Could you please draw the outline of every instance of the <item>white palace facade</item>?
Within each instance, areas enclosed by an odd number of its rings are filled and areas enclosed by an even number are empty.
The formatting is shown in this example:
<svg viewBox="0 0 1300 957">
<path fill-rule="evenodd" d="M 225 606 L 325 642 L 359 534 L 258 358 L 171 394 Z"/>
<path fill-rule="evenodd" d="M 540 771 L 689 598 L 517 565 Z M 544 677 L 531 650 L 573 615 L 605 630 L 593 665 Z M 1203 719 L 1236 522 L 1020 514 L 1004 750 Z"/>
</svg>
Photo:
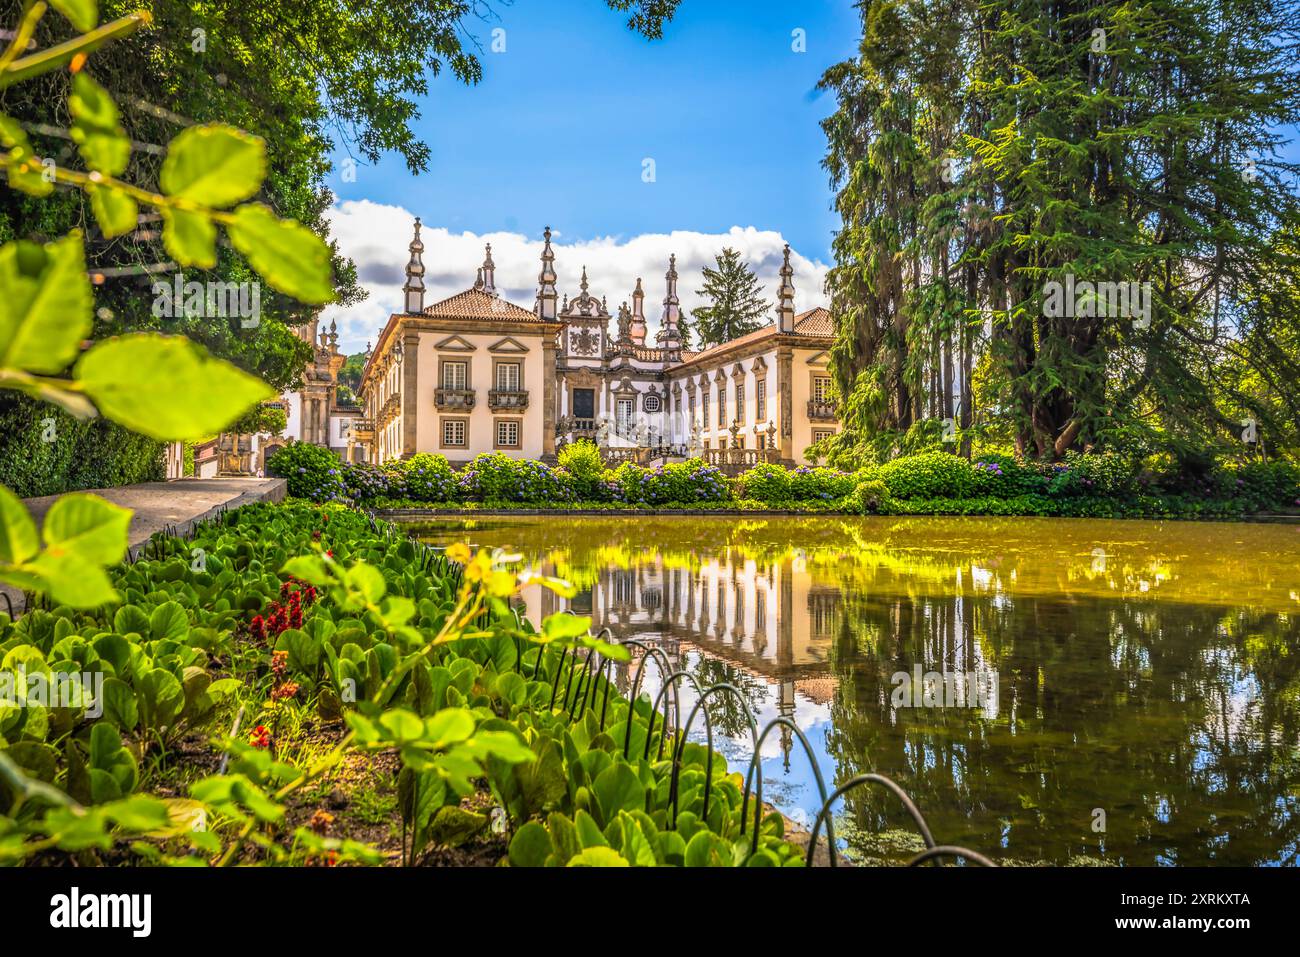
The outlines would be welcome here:
<svg viewBox="0 0 1300 957">
<path fill-rule="evenodd" d="M 563 443 L 589 437 L 599 444 L 607 460 L 667 461 L 695 454 L 733 470 L 762 461 L 804 465 L 808 445 L 839 428 L 826 366 L 833 333 L 829 314 L 822 307 L 796 314 L 789 249 L 787 245 L 773 322 L 756 331 L 694 353 L 682 347 L 675 257 L 670 257 L 658 332 L 650 343 L 641 280 L 614 316 L 590 290 L 585 267 L 577 296 L 559 295 L 549 228 L 545 231 L 536 297 L 531 310 L 505 300 L 497 290 L 490 244 L 474 285 L 432 305 L 425 302 L 423 247 L 417 218 L 404 285 L 404 311 L 390 315 L 365 366 L 359 391 L 362 407 L 348 438 L 347 458 L 381 463 L 425 452 L 442 454 L 457 466 L 484 452 L 499 451 L 517 457 L 553 461 Z"/>
</svg>

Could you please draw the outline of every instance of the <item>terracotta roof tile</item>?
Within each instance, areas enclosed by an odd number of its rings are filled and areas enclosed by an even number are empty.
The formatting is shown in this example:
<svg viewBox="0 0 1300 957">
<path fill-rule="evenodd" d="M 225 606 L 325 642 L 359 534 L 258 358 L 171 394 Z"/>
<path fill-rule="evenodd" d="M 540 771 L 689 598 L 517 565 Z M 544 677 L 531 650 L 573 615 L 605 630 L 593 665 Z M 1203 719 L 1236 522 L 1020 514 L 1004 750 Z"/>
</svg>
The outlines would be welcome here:
<svg viewBox="0 0 1300 957">
<path fill-rule="evenodd" d="M 834 330 L 829 311 L 822 307 L 817 307 L 795 316 L 793 335 L 821 338 L 833 338 Z M 683 362 L 692 362 L 702 357 L 708 357 L 715 353 L 777 334 L 774 322 L 758 329 L 729 341 L 695 352 L 683 352 Z"/>
<path fill-rule="evenodd" d="M 833 323 L 829 311 L 823 307 L 817 307 L 795 316 L 794 333 L 798 335 L 803 335 L 825 337 L 832 337 L 834 333 Z"/>
<path fill-rule="evenodd" d="M 422 315 L 438 318 L 469 320 L 475 319 L 527 323 L 536 323 L 541 321 L 533 312 L 516 305 L 499 296 L 495 296 L 478 289 L 471 288 L 425 308 Z"/>
</svg>

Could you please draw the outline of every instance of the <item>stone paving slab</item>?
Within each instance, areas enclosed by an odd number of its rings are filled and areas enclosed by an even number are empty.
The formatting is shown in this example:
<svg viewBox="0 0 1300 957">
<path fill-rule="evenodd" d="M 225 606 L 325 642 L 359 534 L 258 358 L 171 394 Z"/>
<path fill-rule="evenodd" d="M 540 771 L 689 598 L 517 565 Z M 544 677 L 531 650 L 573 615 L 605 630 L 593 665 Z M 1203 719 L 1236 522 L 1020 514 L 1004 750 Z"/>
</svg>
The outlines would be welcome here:
<svg viewBox="0 0 1300 957">
<path fill-rule="evenodd" d="M 284 479 L 261 478 L 215 478 L 211 479 L 183 479 L 110 488 L 85 490 L 134 511 L 128 531 L 129 549 L 134 556 L 154 533 L 173 525 L 182 535 L 196 524 L 225 508 L 230 509 L 257 501 L 282 501 L 287 493 Z M 57 496 L 43 496 L 22 500 L 39 525 Z M 0 591 L 8 595 L 16 611 L 21 609 L 22 593 L 5 585 L 0 585 Z M 7 611 L 9 607 L 0 600 L 0 610 Z"/>
</svg>

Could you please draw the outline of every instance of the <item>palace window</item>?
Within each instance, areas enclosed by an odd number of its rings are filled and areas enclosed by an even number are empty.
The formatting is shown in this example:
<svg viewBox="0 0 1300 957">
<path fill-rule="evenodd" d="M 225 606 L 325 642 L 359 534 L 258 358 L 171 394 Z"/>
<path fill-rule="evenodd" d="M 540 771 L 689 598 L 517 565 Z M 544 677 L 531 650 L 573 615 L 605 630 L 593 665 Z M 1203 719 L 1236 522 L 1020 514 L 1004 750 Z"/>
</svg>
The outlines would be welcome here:
<svg viewBox="0 0 1300 957">
<path fill-rule="evenodd" d="M 737 381 L 735 386 L 737 415 L 742 423 L 746 422 L 747 418 L 745 404 L 745 387 L 743 381 Z"/>
<path fill-rule="evenodd" d="M 577 419 L 595 419 L 595 389 L 573 389 L 573 414 Z"/>
<path fill-rule="evenodd" d="M 442 424 L 442 443 L 443 447 L 461 448 L 467 445 L 466 421 L 459 419 L 445 419 Z"/>
<path fill-rule="evenodd" d="M 621 398 L 616 401 L 616 432 L 621 438 L 630 436 L 635 418 L 635 400 L 628 398 Z"/>
<path fill-rule="evenodd" d="M 722 427 L 727 426 L 726 405 L 726 393 L 725 389 L 720 388 L 718 394 L 718 407 L 717 426 Z"/>
<path fill-rule="evenodd" d="M 812 384 L 812 398 L 817 402 L 829 402 L 831 394 L 831 378 L 828 376 L 814 376 Z"/>
<path fill-rule="evenodd" d="M 701 398 L 703 427 L 707 429 L 708 427 L 710 411 L 710 394 L 704 393 Z"/>
<path fill-rule="evenodd" d="M 501 391 L 520 391 L 521 369 L 519 362 L 499 362 L 496 367 L 496 390 Z"/>
<path fill-rule="evenodd" d="M 767 383 L 765 378 L 759 378 L 756 383 L 756 416 L 759 421 L 767 419 L 766 405 L 767 395 Z"/>
<path fill-rule="evenodd" d="M 442 388 L 452 390 L 467 390 L 467 374 L 468 364 L 463 361 L 444 361 L 442 365 Z"/>
<path fill-rule="evenodd" d="M 501 448 L 518 448 L 520 443 L 519 429 L 521 424 L 516 420 L 498 420 L 495 425 L 496 429 L 496 447 Z"/>
<path fill-rule="evenodd" d="M 814 443 L 834 435 L 836 430 L 812 430 L 812 438 Z"/>
<path fill-rule="evenodd" d="M 643 408 L 646 413 L 658 413 L 661 408 L 661 402 L 660 397 L 656 394 L 647 394 L 643 400 Z"/>
</svg>

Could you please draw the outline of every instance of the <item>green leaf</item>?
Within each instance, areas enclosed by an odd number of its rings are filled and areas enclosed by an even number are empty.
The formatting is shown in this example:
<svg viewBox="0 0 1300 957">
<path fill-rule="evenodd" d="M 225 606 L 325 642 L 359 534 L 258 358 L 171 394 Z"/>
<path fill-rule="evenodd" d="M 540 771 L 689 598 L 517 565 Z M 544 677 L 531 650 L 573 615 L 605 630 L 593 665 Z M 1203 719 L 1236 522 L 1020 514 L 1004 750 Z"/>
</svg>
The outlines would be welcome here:
<svg viewBox="0 0 1300 957">
<path fill-rule="evenodd" d="M 13 188 L 37 197 L 50 195 L 55 185 L 44 176 L 45 168 L 31 146 L 25 132 L 17 122 L 8 116 L 0 115 L 0 144 L 7 148 L 12 165 L 7 166 L 8 181 Z"/>
<path fill-rule="evenodd" d="M 104 719 L 125 730 L 133 730 L 138 723 L 138 711 L 135 692 L 122 681 L 116 678 L 106 678 L 103 685 L 103 703 Z"/>
<path fill-rule="evenodd" d="M 509 859 L 512 866 L 519 867 L 543 867 L 551 851 L 551 840 L 545 828 L 537 822 L 527 822 L 516 833 L 509 846 Z"/>
<path fill-rule="evenodd" d="M 489 822 L 487 816 L 474 813 L 453 805 L 440 807 L 429 824 L 429 835 L 436 844 L 452 847 L 459 846 L 483 831 Z"/>
<path fill-rule="evenodd" d="M 330 249 L 320 237 L 297 222 L 278 219 L 267 206 L 260 204 L 246 204 L 235 209 L 234 220 L 226 226 L 232 244 L 274 288 L 305 303 L 322 304 L 334 299 Z"/>
<path fill-rule="evenodd" d="M 89 168 L 115 178 L 125 170 L 130 158 L 130 142 L 119 122 L 118 110 L 109 93 L 83 71 L 74 75 L 68 104 L 73 120 L 70 132 Z"/>
<path fill-rule="evenodd" d="M 474 733 L 475 723 L 472 713 L 465 709 L 446 708 L 425 719 L 424 739 L 434 748 L 443 748 L 469 738 Z"/>
<path fill-rule="evenodd" d="M 216 208 L 224 208 L 249 198 L 257 192 L 267 172 L 267 160 L 264 140 L 233 127 L 220 124 L 204 124 L 187 128 L 172 140 L 160 172 L 160 188 L 169 196 Z"/>
<path fill-rule="evenodd" d="M 49 0 L 51 6 L 69 20 L 76 29 L 84 33 L 92 30 L 98 25 L 98 15 L 97 0 Z"/>
<path fill-rule="evenodd" d="M 289 664 L 293 670 L 308 676 L 315 676 L 322 650 L 321 643 L 299 629 L 287 628 L 280 635 L 276 641 L 274 650 L 287 652 Z"/>
<path fill-rule="evenodd" d="M 305 555 L 293 558 L 287 561 L 280 571 L 313 585 L 320 586 L 326 585 L 330 580 L 330 575 L 323 559 L 316 555 Z"/>
<path fill-rule="evenodd" d="M 146 672 L 138 678 L 136 683 L 139 693 L 138 701 L 141 719 L 146 728 L 157 729 L 170 726 L 172 722 L 180 713 L 184 705 L 184 690 L 180 682 L 174 675 L 162 668 L 155 668 Z"/>
<path fill-rule="evenodd" d="M 117 610 L 114 616 L 114 631 L 121 635 L 134 633 L 139 635 L 143 638 L 149 637 L 150 629 L 150 620 L 148 615 L 137 606 L 128 604 Z M 101 651 L 101 655 L 107 656 Z"/>
<path fill-rule="evenodd" d="M 255 403 L 273 398 L 275 393 L 266 383 L 226 362 L 215 358 L 187 338 L 138 333 L 104 340 L 85 353 L 75 368 L 76 379 L 106 417 L 145 435 L 165 441 L 202 438 L 221 431 Z"/>
<path fill-rule="evenodd" d="M 138 206 L 135 200 L 130 196 L 110 187 L 91 184 L 88 188 L 93 213 L 100 225 L 103 235 L 107 238 L 112 238 L 130 233 L 135 227 L 138 220 Z"/>
<path fill-rule="evenodd" d="M 165 207 L 161 210 L 164 224 L 162 239 L 167 253 L 181 264 L 207 269 L 215 267 L 217 260 L 216 246 L 217 232 L 215 225 L 207 214 Z"/>
<path fill-rule="evenodd" d="M 46 550 L 24 566 L 23 570 L 38 577 L 45 591 L 49 593 L 56 603 L 66 604 L 75 608 L 92 608 L 118 600 L 118 596 L 103 568 L 73 553 L 53 553 Z"/>
<path fill-rule="evenodd" d="M 157 606 L 150 615 L 149 636 L 152 640 L 180 640 L 188 634 L 189 622 L 183 606 L 175 601 L 167 601 Z"/>
<path fill-rule="evenodd" d="M 372 566 L 359 562 L 347 570 L 344 579 L 349 588 L 359 592 L 369 604 L 378 604 L 388 588 L 381 572 Z"/>
<path fill-rule="evenodd" d="M 603 820 L 607 825 L 618 816 L 618 812 L 624 810 L 629 811 L 645 809 L 645 790 L 640 780 L 630 766 L 625 763 L 619 763 L 609 767 L 598 776 L 593 783 L 592 789 L 596 797 Z"/>
<path fill-rule="evenodd" d="M 39 543 L 36 527 L 21 500 L 8 489 L 0 484 L 0 562 L 14 564 L 26 561 L 36 555 L 39 549 Z"/>
<path fill-rule="evenodd" d="M 688 867 L 722 867 L 731 866 L 732 860 L 731 846 L 726 840 L 706 830 L 696 832 L 687 845 L 684 864 Z"/>
<path fill-rule="evenodd" d="M 626 867 L 630 866 L 627 860 L 613 848 L 596 846 L 585 848 L 581 853 L 570 860 L 567 866 L 572 867 Z"/>
<path fill-rule="evenodd" d="M 80 233 L 74 231 L 64 238 L 45 246 L 26 241 L 10 242 L 0 249 L 0 368 L 15 368 L 42 374 L 59 373 L 75 358 L 81 343 L 91 333 L 93 297 L 86 270 Z"/>
<path fill-rule="evenodd" d="M 133 511 L 114 504 L 98 496 L 86 493 L 74 493 L 61 496 L 49 508 L 42 527 L 42 535 L 48 548 L 75 553 L 87 561 L 103 566 L 113 564 L 121 560 L 128 546 L 128 529 Z"/>
<path fill-rule="evenodd" d="M 569 640 L 585 635 L 589 632 L 592 622 L 590 617 L 572 615 L 565 613 L 556 613 L 545 618 L 542 623 L 542 632 L 548 642 Z"/>
<path fill-rule="evenodd" d="M 399 745 L 409 742 L 420 740 L 424 734 L 426 724 L 414 713 L 404 709 L 391 709 L 380 716 L 379 723 L 388 733 L 388 739 Z"/>
</svg>

